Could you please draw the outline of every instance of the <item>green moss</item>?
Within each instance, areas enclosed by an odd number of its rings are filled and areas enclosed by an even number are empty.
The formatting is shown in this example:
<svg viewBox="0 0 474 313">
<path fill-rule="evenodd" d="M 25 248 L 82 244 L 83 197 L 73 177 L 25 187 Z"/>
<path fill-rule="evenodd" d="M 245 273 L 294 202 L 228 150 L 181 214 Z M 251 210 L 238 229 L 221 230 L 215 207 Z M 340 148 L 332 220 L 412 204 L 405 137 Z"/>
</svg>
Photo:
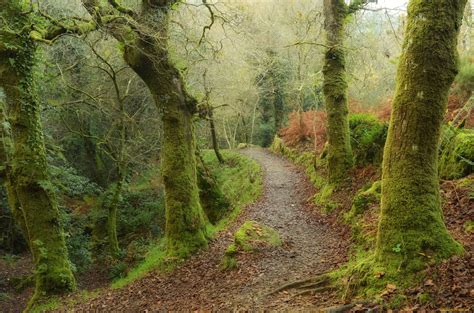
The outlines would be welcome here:
<svg viewBox="0 0 474 313">
<path fill-rule="evenodd" d="M 212 224 L 215 224 L 227 215 L 231 209 L 230 201 L 226 198 L 219 184 L 218 184 L 215 176 L 207 166 L 202 161 L 198 163 L 198 185 L 200 190 L 199 195 L 201 204 L 207 217 Z"/>
<path fill-rule="evenodd" d="M 456 179 L 464 177 L 474 172 L 474 130 L 468 129 L 459 130 L 451 127 L 445 127 L 443 131 L 441 143 L 441 151 L 439 165 L 439 174 L 442 179 Z"/>
<path fill-rule="evenodd" d="M 281 245 L 281 240 L 277 231 L 267 226 L 258 223 L 254 221 L 246 221 L 239 229 L 235 234 L 234 239 L 236 246 L 244 251 L 248 252 L 257 250 L 262 246 L 277 246 Z"/>
<path fill-rule="evenodd" d="M 419 293 L 416 298 L 418 303 L 423 304 L 427 304 L 431 302 L 432 298 L 430 294 L 426 293 Z"/>
<path fill-rule="evenodd" d="M 470 220 L 465 222 L 464 227 L 465 232 L 469 233 L 473 233 L 474 231 L 474 221 L 472 220 Z"/>
<path fill-rule="evenodd" d="M 363 189 L 358 192 L 354 197 L 352 203 L 351 209 L 348 213 L 347 218 L 351 218 L 364 213 L 368 209 L 370 204 L 379 203 L 381 196 L 381 181 L 376 181 L 367 189 Z"/>
<path fill-rule="evenodd" d="M 319 207 L 320 207 L 323 213 L 329 213 L 334 210 L 338 208 L 339 204 L 332 200 L 332 196 L 335 189 L 335 185 L 331 184 L 325 184 L 321 189 L 314 197 L 314 203 Z"/>
<path fill-rule="evenodd" d="M 217 182 L 225 196 L 231 202 L 232 210 L 224 218 L 220 220 L 214 225 L 208 224 L 206 232 L 209 236 L 214 236 L 220 231 L 225 230 L 228 224 L 236 218 L 244 206 L 254 201 L 260 196 L 263 189 L 263 181 L 261 168 L 255 161 L 235 152 L 224 150 L 222 152 L 223 156 L 226 160 L 226 164 L 220 164 L 212 150 L 203 150 L 202 154 L 204 162 L 213 169 L 213 173 Z M 127 273 L 126 277 L 118 279 L 112 284 L 112 288 L 121 288 L 142 277 L 151 271 L 157 270 L 164 272 L 168 272 L 172 270 L 181 263 L 183 259 L 174 257 L 168 255 L 166 249 L 166 239 L 163 239 L 153 245 L 146 255 L 142 263 Z"/>
<path fill-rule="evenodd" d="M 466 1 L 433 0 L 428 3 L 420 0 L 414 0 L 409 3 L 406 35 L 397 73 L 397 87 L 393 103 L 392 114 L 384 154 L 381 211 L 376 250 L 376 261 L 383 266 L 386 272 L 398 272 L 399 280 L 406 276 L 413 275 L 426 267 L 427 263 L 449 257 L 462 251 L 461 245 L 454 240 L 447 230 L 443 220 L 440 200 L 437 157 L 441 123 L 444 117 L 449 89 L 457 72 L 457 37 Z M 441 12 L 438 7 L 444 8 Z M 443 36 L 439 37 L 441 31 Z"/>
<path fill-rule="evenodd" d="M 351 143 L 356 164 L 360 166 L 368 165 L 369 164 L 380 165 L 382 161 L 383 151 L 387 133 L 388 125 L 379 121 L 376 117 L 371 114 L 363 113 L 353 114 L 349 115 L 349 125 L 351 133 Z"/>
<path fill-rule="evenodd" d="M 353 158 L 350 140 L 350 136 L 348 118 L 347 92 L 348 86 L 346 79 L 346 68 L 344 44 L 344 38 L 345 20 L 347 16 L 347 7 L 343 0 L 329 1 L 324 7 L 325 25 L 327 35 L 326 40 L 328 48 L 325 55 L 323 70 L 324 79 L 323 88 L 327 118 L 328 152 L 327 156 L 329 181 L 335 185 L 345 180 L 348 176 L 348 171 L 353 165 Z"/>
<path fill-rule="evenodd" d="M 263 249 L 280 246 L 282 242 L 277 231 L 270 227 L 258 223 L 254 221 L 246 221 L 236 232 L 234 235 L 234 242 L 228 246 L 221 264 L 221 268 L 228 269 L 236 268 L 238 266 L 236 257 L 238 253 L 243 252 L 250 253 L 257 252 Z"/>
<path fill-rule="evenodd" d="M 35 265 L 35 276 L 36 284 L 35 293 L 28 306 L 27 310 L 33 307 L 36 301 L 40 298 L 55 294 L 61 294 L 75 289 L 75 282 L 68 256 L 56 198 L 49 177 L 41 118 L 41 107 L 37 96 L 34 73 L 34 69 L 36 61 L 36 45 L 30 37 L 29 32 L 33 17 L 25 12 L 22 1 L 10 1 L 2 12 L 3 18 L 7 19 L 9 26 L 18 31 L 18 36 L 6 35 L 0 31 L 0 41 L 8 43 L 8 51 L 0 50 L 0 65 L 2 72 L 0 79 L 0 86 L 4 89 L 11 123 L 11 131 L 13 142 L 12 164 L 8 183 L 9 187 L 10 203 L 16 203 L 13 207 L 15 217 L 29 243 Z"/>
</svg>

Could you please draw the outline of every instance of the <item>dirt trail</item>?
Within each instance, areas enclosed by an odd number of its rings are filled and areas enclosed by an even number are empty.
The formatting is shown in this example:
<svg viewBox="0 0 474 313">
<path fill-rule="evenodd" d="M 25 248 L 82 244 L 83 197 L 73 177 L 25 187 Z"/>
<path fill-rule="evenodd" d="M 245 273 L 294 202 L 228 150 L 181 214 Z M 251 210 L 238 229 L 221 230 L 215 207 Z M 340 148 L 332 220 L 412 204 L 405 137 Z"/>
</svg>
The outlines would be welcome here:
<svg viewBox="0 0 474 313">
<path fill-rule="evenodd" d="M 241 152 L 257 161 L 262 165 L 265 174 L 263 195 L 259 202 L 248 207 L 232 225 L 228 231 L 223 233 L 210 244 L 209 248 L 192 257 L 185 263 L 170 274 L 152 274 L 120 290 L 106 290 L 100 297 L 73 309 L 77 312 L 99 311 L 104 312 L 147 312 L 170 310 L 176 311 L 205 310 L 262 310 L 315 309 L 335 304 L 339 301 L 330 293 L 325 293 L 314 296 L 295 296 L 289 291 L 270 296 L 265 296 L 271 291 L 291 281 L 307 278 L 333 268 L 345 260 L 346 243 L 340 232 L 322 222 L 322 218 L 312 212 L 306 205 L 309 194 L 307 182 L 300 170 L 285 160 L 262 149 L 248 149 Z M 284 243 L 281 247 L 257 254 L 239 256 L 239 269 L 232 271 L 220 271 L 219 265 L 227 246 L 232 240 L 232 233 L 246 220 L 254 220 L 277 229 Z"/>
</svg>

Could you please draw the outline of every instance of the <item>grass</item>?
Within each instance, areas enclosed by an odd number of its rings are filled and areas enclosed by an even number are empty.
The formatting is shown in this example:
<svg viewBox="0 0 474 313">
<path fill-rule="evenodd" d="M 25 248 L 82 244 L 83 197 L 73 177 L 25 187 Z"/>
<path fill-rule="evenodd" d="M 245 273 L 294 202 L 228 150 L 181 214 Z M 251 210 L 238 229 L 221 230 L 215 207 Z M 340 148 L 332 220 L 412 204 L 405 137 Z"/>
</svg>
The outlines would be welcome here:
<svg viewBox="0 0 474 313">
<path fill-rule="evenodd" d="M 79 303 L 84 302 L 93 298 L 97 297 L 100 293 L 97 291 L 89 291 L 85 290 L 77 293 L 72 297 L 65 299 L 59 296 L 50 297 L 50 298 L 42 300 L 38 303 L 33 306 L 29 312 L 30 313 L 39 313 L 51 311 L 56 310 L 60 308 L 63 309 L 60 311 L 65 311 L 69 308 L 71 308 L 75 305 Z"/>
</svg>

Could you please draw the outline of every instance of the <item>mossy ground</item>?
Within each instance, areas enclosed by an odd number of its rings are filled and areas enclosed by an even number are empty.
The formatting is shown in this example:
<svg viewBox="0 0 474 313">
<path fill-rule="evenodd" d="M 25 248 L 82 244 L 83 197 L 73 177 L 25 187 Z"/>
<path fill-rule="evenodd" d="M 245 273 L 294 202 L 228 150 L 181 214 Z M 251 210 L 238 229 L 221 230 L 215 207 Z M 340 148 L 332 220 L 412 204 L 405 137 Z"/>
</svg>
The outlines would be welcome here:
<svg viewBox="0 0 474 313">
<path fill-rule="evenodd" d="M 463 129 L 461 130 L 446 126 L 443 130 L 441 142 L 441 153 L 439 161 L 439 174 L 442 179 L 456 179 L 464 177 L 474 172 L 474 129 Z"/>
<path fill-rule="evenodd" d="M 234 242 L 228 246 L 224 257 L 220 266 L 224 269 L 230 269 L 235 268 L 238 266 L 236 257 L 239 252 L 250 253 L 256 252 L 266 248 L 280 246 L 282 242 L 277 231 L 272 228 L 254 221 L 247 221 L 234 233 Z"/>
</svg>

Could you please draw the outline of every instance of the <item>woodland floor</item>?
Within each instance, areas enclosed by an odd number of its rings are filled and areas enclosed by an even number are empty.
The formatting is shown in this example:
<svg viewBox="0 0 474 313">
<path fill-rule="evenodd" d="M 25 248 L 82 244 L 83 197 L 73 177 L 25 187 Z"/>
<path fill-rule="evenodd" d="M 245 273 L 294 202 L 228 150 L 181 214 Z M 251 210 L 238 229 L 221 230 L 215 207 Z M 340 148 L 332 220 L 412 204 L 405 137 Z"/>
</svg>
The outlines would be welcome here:
<svg viewBox="0 0 474 313">
<path fill-rule="evenodd" d="M 209 248 L 192 257 L 186 262 L 169 274 L 152 273 L 124 288 L 115 290 L 106 290 L 98 297 L 74 308 L 74 312 L 131 312 L 211 310 L 263 310 L 303 310 L 320 308 L 339 303 L 337 297 L 329 292 L 319 294 L 315 296 L 296 296 L 288 292 L 267 296 L 273 290 L 289 282 L 307 278 L 332 269 L 346 260 L 346 253 L 348 245 L 346 231 L 338 226 L 331 226 L 307 206 L 308 198 L 314 193 L 304 175 L 299 169 L 285 160 L 262 149 L 249 149 L 242 152 L 258 161 L 264 169 L 264 193 L 259 202 L 247 207 L 227 231 L 223 232 L 210 244 Z M 254 220 L 274 228 L 279 232 L 283 242 L 283 246 L 255 254 L 242 254 L 238 256 L 239 269 L 228 271 L 222 271 L 219 266 L 227 247 L 232 241 L 232 234 L 245 220 Z"/>
</svg>

